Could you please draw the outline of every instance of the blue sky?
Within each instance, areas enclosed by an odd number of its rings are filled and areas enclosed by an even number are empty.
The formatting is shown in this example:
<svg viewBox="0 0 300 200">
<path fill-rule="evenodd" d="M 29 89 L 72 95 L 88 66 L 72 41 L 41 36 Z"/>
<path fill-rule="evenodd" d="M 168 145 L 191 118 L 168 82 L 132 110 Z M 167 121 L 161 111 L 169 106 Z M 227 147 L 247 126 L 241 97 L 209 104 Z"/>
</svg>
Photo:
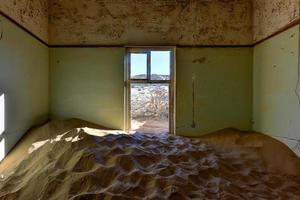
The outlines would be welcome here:
<svg viewBox="0 0 300 200">
<path fill-rule="evenodd" d="M 152 74 L 169 75 L 170 71 L 170 51 L 151 51 L 151 70 Z M 133 76 L 141 74 L 146 74 L 147 68 L 147 54 L 138 54 L 132 53 L 131 56 L 131 75 Z"/>
</svg>

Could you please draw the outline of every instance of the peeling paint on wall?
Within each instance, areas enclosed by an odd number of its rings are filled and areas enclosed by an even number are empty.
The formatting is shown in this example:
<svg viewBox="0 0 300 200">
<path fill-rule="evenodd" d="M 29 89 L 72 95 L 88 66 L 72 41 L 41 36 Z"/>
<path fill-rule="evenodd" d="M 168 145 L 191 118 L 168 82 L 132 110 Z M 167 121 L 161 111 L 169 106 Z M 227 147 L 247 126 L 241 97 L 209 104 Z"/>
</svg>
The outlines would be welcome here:
<svg viewBox="0 0 300 200">
<path fill-rule="evenodd" d="M 113 1 L 109 0 L 91 0 L 87 1 L 75 0 L 51 0 L 49 3 L 50 18 L 49 29 L 50 44 L 75 44 L 126 45 L 176 45 L 247 45 L 252 43 L 252 0 L 179 0 L 117 0 Z"/>
<path fill-rule="evenodd" d="M 256 42 L 269 36 L 291 22 L 299 16 L 299 9 L 300 1 L 298 0 L 253 0 L 253 12 L 254 10 L 253 18 L 254 40 Z"/>
<path fill-rule="evenodd" d="M 48 1 L 46 0 L 0 0 L 0 11 L 2 12 L 14 20 L 28 30 L 47 43 L 48 39 Z"/>
<path fill-rule="evenodd" d="M 141 45 L 249 45 L 269 36 L 295 19 L 299 17 L 299 10 L 300 0 L 195 0 L 117 0 L 71 0 L 0 0 L 0 11 L 10 17 L 44 41 L 56 45 Z"/>
</svg>

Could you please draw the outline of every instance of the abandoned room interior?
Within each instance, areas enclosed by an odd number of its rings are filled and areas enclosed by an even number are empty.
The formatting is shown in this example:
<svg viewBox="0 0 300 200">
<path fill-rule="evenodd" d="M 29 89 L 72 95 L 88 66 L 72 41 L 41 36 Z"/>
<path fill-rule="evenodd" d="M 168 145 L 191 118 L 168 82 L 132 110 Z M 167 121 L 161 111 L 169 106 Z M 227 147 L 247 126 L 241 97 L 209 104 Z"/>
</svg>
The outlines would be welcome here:
<svg viewBox="0 0 300 200">
<path fill-rule="evenodd" d="M 218 199 L 225 200 L 300 199 L 300 34 L 300 0 L 0 0 L 0 200 L 58 200 L 173 199 Z"/>
</svg>

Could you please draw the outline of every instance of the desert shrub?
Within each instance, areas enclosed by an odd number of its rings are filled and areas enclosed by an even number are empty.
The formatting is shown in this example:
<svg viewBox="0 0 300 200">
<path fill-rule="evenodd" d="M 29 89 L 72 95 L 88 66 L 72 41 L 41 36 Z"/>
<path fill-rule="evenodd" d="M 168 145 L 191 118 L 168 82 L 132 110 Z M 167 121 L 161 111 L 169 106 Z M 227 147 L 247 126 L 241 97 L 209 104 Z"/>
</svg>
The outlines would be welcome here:
<svg viewBox="0 0 300 200">
<path fill-rule="evenodd" d="M 168 86 L 162 85 L 145 85 L 139 84 L 141 85 L 135 85 L 134 89 L 135 89 L 131 97 L 132 104 L 131 113 L 133 118 L 142 118 L 144 117 L 158 119 L 163 119 L 168 118 L 169 113 L 169 101 Z"/>
</svg>

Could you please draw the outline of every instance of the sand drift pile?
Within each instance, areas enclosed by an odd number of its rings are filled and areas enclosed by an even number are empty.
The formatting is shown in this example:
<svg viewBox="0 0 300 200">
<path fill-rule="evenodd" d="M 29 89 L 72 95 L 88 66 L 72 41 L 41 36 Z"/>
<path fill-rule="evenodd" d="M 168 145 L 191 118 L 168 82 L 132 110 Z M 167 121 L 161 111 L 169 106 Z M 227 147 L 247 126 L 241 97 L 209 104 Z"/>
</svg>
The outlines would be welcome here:
<svg viewBox="0 0 300 200">
<path fill-rule="evenodd" d="M 42 200 L 85 199 L 189 199 L 300 199 L 300 192 L 299 159 L 284 145 L 266 136 L 255 133 L 242 133 L 233 129 L 229 129 L 214 133 L 202 138 L 186 138 L 164 134 L 156 135 L 138 133 L 134 134 L 126 134 L 116 131 L 104 130 L 96 126 L 80 120 L 69 120 L 67 121 L 54 121 L 30 131 L 4 161 L 0 166 L 0 199 L 38 199 Z"/>
</svg>

